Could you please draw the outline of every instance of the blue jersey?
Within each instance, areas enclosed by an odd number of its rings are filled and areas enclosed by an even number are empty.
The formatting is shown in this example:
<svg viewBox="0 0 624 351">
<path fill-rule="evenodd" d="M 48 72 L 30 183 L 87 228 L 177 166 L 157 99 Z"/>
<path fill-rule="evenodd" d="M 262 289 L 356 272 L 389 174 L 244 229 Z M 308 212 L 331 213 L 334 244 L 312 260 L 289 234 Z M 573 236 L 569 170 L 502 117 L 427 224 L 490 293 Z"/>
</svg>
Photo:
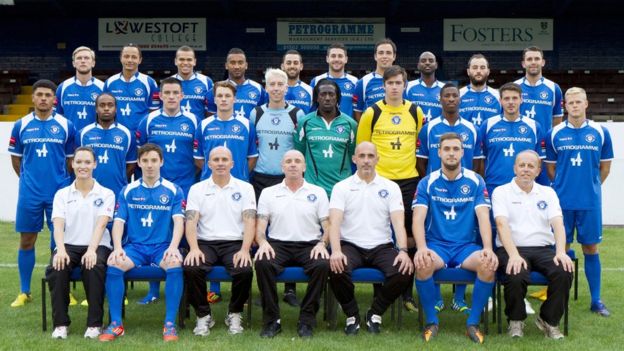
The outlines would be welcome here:
<svg viewBox="0 0 624 351">
<path fill-rule="evenodd" d="M 469 85 L 460 89 L 460 104 L 459 111 L 460 115 L 473 123 L 477 128 L 485 121 L 491 117 L 502 114 L 499 91 L 488 86 L 487 85 L 483 91 L 475 91 Z"/>
<path fill-rule="evenodd" d="M 514 175 L 513 167 L 516 155 L 525 150 L 535 150 L 543 159 L 543 154 L 542 143 L 544 134 L 539 123 L 534 120 L 521 116 L 514 121 L 509 121 L 500 115 L 488 119 L 481 126 L 479 130 L 479 138 L 481 141 L 483 155 L 485 159 L 485 180 L 488 188 L 492 189 L 498 186 L 508 183 L 513 179 Z"/>
<path fill-rule="evenodd" d="M 67 169 L 66 158 L 73 156 L 75 133 L 74 125 L 68 120 L 58 113 L 54 113 L 45 121 L 40 119 L 32 112 L 15 122 L 11 134 L 8 151 L 11 155 L 21 157 L 19 184 L 19 190 L 20 196 L 26 196 L 36 200 L 52 200 L 57 190 L 68 185 L 70 181 Z"/>
<path fill-rule="evenodd" d="M 104 91 L 112 94 L 116 98 L 117 104 L 117 111 L 116 120 L 134 133 L 136 130 L 140 121 L 149 114 L 150 110 L 158 109 L 160 106 L 159 89 L 154 79 L 144 74 L 137 72 L 127 83 L 121 73 L 112 76 L 105 81 Z"/>
<path fill-rule="evenodd" d="M 181 107 L 184 112 L 189 112 L 195 116 L 198 124 L 203 119 L 208 108 L 209 95 L 213 88 L 213 82 L 211 78 L 199 73 L 194 73 L 188 80 L 184 80 L 179 74 L 174 75 L 173 77 L 181 81 L 184 97 L 181 102 Z"/>
<path fill-rule="evenodd" d="M 324 73 L 312 79 L 310 83 L 310 87 L 314 88 L 318 82 L 322 79 L 326 78 L 332 80 L 337 83 L 340 90 L 341 95 L 341 99 L 339 103 L 339 107 L 340 111 L 348 116 L 353 117 L 354 101 L 353 96 L 355 92 L 355 88 L 358 80 L 355 76 L 348 74 L 344 74 L 344 76 L 337 78 L 332 77 L 329 73 Z"/>
<path fill-rule="evenodd" d="M 532 87 L 525 78 L 518 79 L 513 83 L 520 84 L 522 91 L 522 103 L 520 107 L 520 113 L 527 117 L 537 120 L 544 130 L 550 130 L 553 126 L 552 121 L 553 117 L 563 117 L 562 96 L 562 92 L 559 85 L 543 77 Z"/>
<path fill-rule="evenodd" d="M 180 186 L 186 195 L 195 180 L 194 151 L 194 140 L 197 127 L 197 122 L 195 116 L 191 113 L 180 111 L 174 116 L 169 116 L 165 114 L 163 110 L 158 110 L 151 113 L 145 118 L 140 123 L 136 133 L 137 143 L 139 147 L 147 143 L 153 143 L 159 145 L 163 152 L 164 163 L 161 169 L 161 176 Z"/>
<path fill-rule="evenodd" d="M 412 203 L 412 208 L 420 206 L 428 208 L 425 224 L 425 237 L 427 242 L 435 242 L 454 246 L 478 241 L 474 229 L 477 223 L 475 209 L 482 206 L 491 207 L 490 200 L 486 189 L 484 180 L 475 172 L 463 168 L 459 176 L 454 180 L 450 180 L 439 170 L 433 172 L 425 177 L 418 183 L 417 190 Z"/>
<path fill-rule="evenodd" d="M 285 100 L 288 104 L 296 106 L 300 109 L 306 114 L 310 112 L 312 107 L 313 101 L 313 92 L 312 88 L 307 84 L 303 82 L 299 81 L 296 85 L 292 86 L 288 86 L 288 88 L 285 96 Z"/>
<path fill-rule="evenodd" d="M 271 109 L 266 104 L 254 109 L 251 114 L 250 120 L 255 126 L 258 147 L 259 157 L 254 170 L 259 173 L 273 175 L 282 175 L 281 161 L 284 154 L 288 151 L 294 149 L 294 138 L 298 122 L 305 116 L 304 112 L 300 109 L 292 105 L 287 104 L 285 108 L 281 109 Z"/>
<path fill-rule="evenodd" d="M 364 111 L 378 101 L 383 99 L 385 96 L 385 91 L 383 83 L 383 77 L 375 72 L 371 72 L 363 77 L 357 82 L 353 99 L 355 103 L 354 110 L 360 112 Z"/>
<path fill-rule="evenodd" d="M 117 123 L 112 124 L 109 129 L 103 129 L 98 123 L 92 123 L 81 130 L 77 135 L 76 142 L 76 146 L 87 146 L 93 149 L 97 158 L 97 166 L 93 173 L 94 178 L 103 186 L 113 191 L 116 197 L 127 183 L 126 164 L 137 162 L 137 156 L 136 137 L 124 126 Z"/>
<path fill-rule="evenodd" d="M 438 154 L 439 142 L 440 138 L 443 134 L 451 132 L 456 133 L 461 136 L 463 143 L 464 155 L 462 159 L 462 166 L 467 169 L 471 170 L 473 165 L 473 159 L 482 158 L 481 141 L 479 140 L 477 131 L 473 124 L 465 119 L 460 117 L 452 127 L 442 115 L 431 120 L 419 131 L 417 157 L 428 159 L 427 170 L 427 175 L 441 168 L 441 161 Z"/>
<path fill-rule="evenodd" d="M 197 129 L 195 139 L 194 159 L 205 159 L 204 165 L 200 179 L 203 180 L 210 177 L 212 171 L 208 167 L 208 159 L 211 150 L 218 146 L 224 146 L 230 150 L 233 156 L 234 166 L 231 171 L 231 175 L 241 180 L 248 181 L 249 177 L 248 158 L 258 157 L 255 126 L 247 118 L 236 116 L 224 121 L 214 115 L 203 120 Z"/>
<path fill-rule="evenodd" d="M 260 84 L 252 80 L 248 79 L 238 86 L 233 80 L 227 80 L 236 87 L 236 93 L 234 105 L 234 112 L 237 117 L 243 117 L 249 119 L 250 113 L 256 106 L 260 106 L 268 101 L 267 93 Z M 209 104 L 208 107 L 209 112 L 214 114 L 218 111 L 214 99 L 214 91 L 210 91 L 208 99 Z"/>
<path fill-rule="evenodd" d="M 440 101 L 440 90 L 445 84 L 436 80 L 430 88 L 420 78 L 409 82 L 406 89 L 405 98 L 410 101 L 418 105 L 423 111 L 425 123 L 432 119 L 442 115 L 442 107 Z"/>
<path fill-rule="evenodd" d="M 104 88 L 104 83 L 98 79 L 92 77 L 84 86 L 75 76 L 66 80 L 57 88 L 56 95 L 56 112 L 64 116 L 72 122 L 77 132 L 87 125 L 94 123 L 96 119 L 96 113 L 95 100 L 102 92 Z"/>
<path fill-rule="evenodd" d="M 180 187 L 165 179 L 161 178 L 153 187 L 148 187 L 141 179 L 134 181 L 123 188 L 118 197 L 114 215 L 114 219 L 125 223 L 127 229 L 125 239 L 125 244 L 134 244 L 157 245 L 171 242 L 173 229 L 173 217 L 184 217 L 184 195 Z"/>
<path fill-rule="evenodd" d="M 600 161 L 610 161 L 614 157 L 611 137 L 607 129 L 592 121 L 588 120 L 579 128 L 575 128 L 569 121 L 564 121 L 552 129 L 546 139 L 546 162 L 556 163 L 556 171 L 553 186 L 560 200 L 561 208 L 565 210 L 599 210 L 601 205 L 601 190 Z"/>
</svg>

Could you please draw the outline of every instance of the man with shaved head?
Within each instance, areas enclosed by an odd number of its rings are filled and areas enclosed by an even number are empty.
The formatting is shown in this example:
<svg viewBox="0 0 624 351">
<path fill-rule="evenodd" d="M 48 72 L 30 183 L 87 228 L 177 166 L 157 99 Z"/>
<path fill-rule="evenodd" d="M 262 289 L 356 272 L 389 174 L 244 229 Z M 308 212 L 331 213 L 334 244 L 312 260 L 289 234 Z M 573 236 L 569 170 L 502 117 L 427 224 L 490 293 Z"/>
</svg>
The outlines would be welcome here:
<svg viewBox="0 0 624 351">
<path fill-rule="evenodd" d="M 330 283 L 336 297 L 347 317 L 345 325 L 345 334 L 350 335 L 356 334 L 360 327 L 360 317 L 359 308 L 354 296 L 354 287 L 351 276 L 353 270 L 362 267 L 369 267 L 381 270 L 385 274 L 386 281 L 374 298 L 371 307 L 366 314 L 366 325 L 370 333 L 380 333 L 382 315 L 412 282 L 413 274 L 413 266 L 408 254 L 406 232 L 404 224 L 404 210 L 402 194 L 398 184 L 377 174 L 375 170 L 379 157 L 375 145 L 370 142 L 362 142 L 356 148 L 352 159 L 357 167 L 357 172 L 350 177 L 336 184 L 333 189 L 329 208 L 330 222 L 329 235 L 332 252 L 330 259 Z M 394 230 L 397 246 L 393 243 L 391 224 Z"/>
<path fill-rule="evenodd" d="M 214 324 L 209 303 L 206 298 L 207 293 L 205 277 L 214 265 L 223 265 L 232 279 L 232 293 L 225 322 L 229 329 L 229 334 L 238 334 L 243 332 L 241 313 L 248 298 L 253 276 L 251 262 L 250 249 L 254 235 L 256 211 L 256 203 L 253 188 L 250 184 L 231 176 L 231 171 L 234 166 L 230 150 L 223 146 L 218 146 L 210 151 L 208 165 L 212 173 L 210 177 L 192 186 L 189 192 L 186 213 L 186 236 L 190 250 L 184 262 L 184 270 L 190 303 L 196 311 L 197 322 L 193 332 L 199 336 L 207 336 Z"/>
<path fill-rule="evenodd" d="M 504 274 L 503 282 L 504 286 L 505 313 L 509 322 L 508 333 L 511 337 L 522 337 L 526 315 L 524 299 L 531 271 L 538 271 L 545 275 L 549 281 L 547 299 L 542 305 L 540 313 L 535 322 L 537 326 L 548 338 L 559 339 L 564 337 L 558 326 L 568 300 L 572 279 L 573 264 L 566 252 L 566 238 L 562 212 L 557 195 L 551 187 L 540 185 L 534 181 L 541 171 L 540 157 L 534 150 L 526 150 L 518 153 L 513 167 L 515 176 L 511 182 L 496 188 L 493 193 L 492 202 L 498 233 L 496 240 L 496 253 L 499 259 L 499 272 Z"/>
<path fill-rule="evenodd" d="M 437 80 L 435 74 L 438 68 L 436 57 L 432 52 L 426 51 L 420 55 L 417 67 L 420 74 L 420 78 L 409 82 L 407 86 L 406 94 L 407 100 L 411 101 L 420 107 L 423 111 L 426 123 L 433 118 L 440 116 L 442 113 L 442 106 L 440 103 L 440 90 L 445 84 Z"/>
<path fill-rule="evenodd" d="M 275 278 L 289 265 L 303 266 L 305 272 L 310 278 L 305 296 L 301 305 L 297 331 L 299 337 L 311 337 L 316 322 L 315 317 L 320 305 L 320 297 L 329 272 L 329 255 L 327 250 L 329 221 L 328 220 L 328 198 L 323 188 L 306 182 L 303 176 L 306 167 L 304 155 L 295 149 L 286 152 L 282 158 L 281 165 L 285 178 L 281 183 L 264 189 L 258 203 L 256 238 L 259 248 L 255 256 L 255 263 L 258 285 L 262 297 L 263 319 L 262 337 L 272 337 L 281 331 L 280 317 Z M 268 239 L 265 233 L 268 225 Z"/>
</svg>

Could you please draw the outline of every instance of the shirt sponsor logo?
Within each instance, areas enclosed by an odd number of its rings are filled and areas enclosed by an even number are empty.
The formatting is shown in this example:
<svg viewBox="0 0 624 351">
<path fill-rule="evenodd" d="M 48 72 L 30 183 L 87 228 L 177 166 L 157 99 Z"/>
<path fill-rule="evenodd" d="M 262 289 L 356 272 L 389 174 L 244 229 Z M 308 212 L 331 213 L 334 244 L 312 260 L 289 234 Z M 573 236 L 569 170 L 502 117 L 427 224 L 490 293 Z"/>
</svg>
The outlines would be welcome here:
<svg viewBox="0 0 624 351">
<path fill-rule="evenodd" d="M 94 201 L 93 203 L 95 207 L 101 207 L 103 203 L 103 199 L 99 198 L 95 200 Z"/>
<path fill-rule="evenodd" d="M 549 205 L 545 202 L 547 201 L 542 200 L 538 202 L 537 201 L 537 206 L 539 210 L 545 210 L 548 206 Z"/>
<path fill-rule="evenodd" d="M 160 194 L 159 201 L 163 204 L 167 204 L 169 202 L 169 198 L 166 194 L 162 194 L 161 196 Z"/>
<path fill-rule="evenodd" d="M 460 190 L 462 194 L 466 195 L 466 194 L 470 193 L 470 189 L 471 190 L 469 185 L 465 185 L 461 186 Z"/>
<path fill-rule="evenodd" d="M 240 201 L 240 200 L 242 196 L 240 192 L 236 192 L 232 194 L 231 198 L 235 201 Z"/>
<path fill-rule="evenodd" d="M 585 140 L 590 143 L 594 142 L 596 138 L 595 137 L 594 135 L 590 134 L 589 134 L 585 136 Z"/>
<path fill-rule="evenodd" d="M 385 189 L 383 189 L 379 191 L 378 194 L 381 198 L 386 198 L 389 194 L 389 192 Z"/>
<path fill-rule="evenodd" d="M 54 134 L 58 134 L 60 132 L 60 128 L 57 126 L 54 125 L 50 127 L 50 131 Z"/>
<path fill-rule="evenodd" d="M 314 194 L 310 194 L 307 196 L 307 200 L 311 202 L 315 202 L 317 199 L 316 195 Z"/>
<path fill-rule="evenodd" d="M 142 96 L 143 94 L 143 89 L 139 88 L 136 88 L 134 91 L 135 95 L 138 96 Z"/>
<path fill-rule="evenodd" d="M 401 123 L 401 120 L 400 116 L 397 115 L 392 117 L 391 122 L 395 125 L 397 125 Z"/>
</svg>

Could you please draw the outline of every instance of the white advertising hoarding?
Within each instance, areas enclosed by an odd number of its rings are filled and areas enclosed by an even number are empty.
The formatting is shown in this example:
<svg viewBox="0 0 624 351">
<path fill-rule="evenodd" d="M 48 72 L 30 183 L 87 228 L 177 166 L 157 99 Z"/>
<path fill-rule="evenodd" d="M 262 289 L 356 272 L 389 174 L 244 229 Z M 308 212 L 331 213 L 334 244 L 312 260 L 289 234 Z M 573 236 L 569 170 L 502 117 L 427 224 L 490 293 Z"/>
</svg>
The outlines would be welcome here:
<svg viewBox="0 0 624 351">
<path fill-rule="evenodd" d="M 374 48 L 374 44 L 379 40 L 385 38 L 385 18 L 365 18 L 361 19 L 341 18 L 294 18 L 292 19 L 278 19 L 277 24 L 277 50 L 284 50 L 292 49 L 301 50 L 323 50 L 332 43 L 337 42 L 341 42 L 350 49 L 361 50 L 370 49 Z"/>
<path fill-rule="evenodd" d="M 183 44 L 198 50 L 206 50 L 206 18 L 153 18 L 149 19 L 129 18 L 100 18 L 98 22 L 98 50 L 103 51 L 119 51 L 124 44 L 131 43 L 138 45 L 142 50 L 151 51 L 174 51 Z"/>
</svg>

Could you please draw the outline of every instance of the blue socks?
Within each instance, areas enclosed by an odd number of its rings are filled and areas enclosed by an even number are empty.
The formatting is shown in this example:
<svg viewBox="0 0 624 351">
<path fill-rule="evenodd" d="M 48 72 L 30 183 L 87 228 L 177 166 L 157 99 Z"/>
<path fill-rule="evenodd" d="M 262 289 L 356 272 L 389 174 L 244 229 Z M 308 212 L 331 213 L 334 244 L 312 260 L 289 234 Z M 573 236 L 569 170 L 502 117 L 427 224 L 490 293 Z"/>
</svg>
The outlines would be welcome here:
<svg viewBox="0 0 624 351">
<path fill-rule="evenodd" d="M 166 301 L 166 307 L 165 324 L 169 322 L 175 324 L 177 313 L 182 295 L 183 283 L 183 271 L 182 267 L 178 267 L 174 268 L 166 269 L 165 295 Z"/>
<path fill-rule="evenodd" d="M 426 324 L 439 324 L 439 322 L 435 308 L 435 303 L 437 302 L 439 290 L 436 290 L 436 284 L 431 276 L 428 280 L 420 280 L 416 279 L 415 283 L 417 291 L 420 297 L 426 318 Z M 439 284 L 437 286 L 439 289 Z"/>
<path fill-rule="evenodd" d="M 31 279 L 33 271 L 35 264 L 35 248 L 28 250 L 18 249 L 18 268 L 20 280 L 20 289 L 22 293 L 30 294 L 31 290 Z"/>
<path fill-rule="evenodd" d="M 107 270 L 105 288 L 107 297 L 109 302 L 110 320 L 118 325 L 122 325 L 122 305 L 124 297 L 124 292 L 125 288 L 124 281 L 124 274 L 125 272 L 115 267 L 108 266 Z"/>
<path fill-rule="evenodd" d="M 457 302 L 465 302 L 465 294 L 467 287 L 467 285 L 463 284 L 458 284 L 460 285 L 455 285 L 455 287 L 454 300 Z"/>
<path fill-rule="evenodd" d="M 147 296 L 150 297 L 154 297 L 159 298 L 160 296 L 160 282 L 158 281 L 153 281 L 149 282 L 149 290 Z"/>
<path fill-rule="evenodd" d="M 587 279 L 591 296 L 591 304 L 598 302 L 600 300 L 601 288 L 601 264 L 598 252 L 595 254 L 585 254 L 584 257 L 585 258 L 584 263 L 585 274 Z"/>
<path fill-rule="evenodd" d="M 478 325 L 480 321 L 481 314 L 492 292 L 495 282 L 485 282 L 476 277 L 473 291 L 472 308 L 469 316 L 467 320 L 467 325 Z"/>
<path fill-rule="evenodd" d="M 210 283 L 210 287 L 209 291 L 219 295 L 221 295 L 221 287 L 220 282 L 215 282 L 211 281 Z"/>
</svg>

